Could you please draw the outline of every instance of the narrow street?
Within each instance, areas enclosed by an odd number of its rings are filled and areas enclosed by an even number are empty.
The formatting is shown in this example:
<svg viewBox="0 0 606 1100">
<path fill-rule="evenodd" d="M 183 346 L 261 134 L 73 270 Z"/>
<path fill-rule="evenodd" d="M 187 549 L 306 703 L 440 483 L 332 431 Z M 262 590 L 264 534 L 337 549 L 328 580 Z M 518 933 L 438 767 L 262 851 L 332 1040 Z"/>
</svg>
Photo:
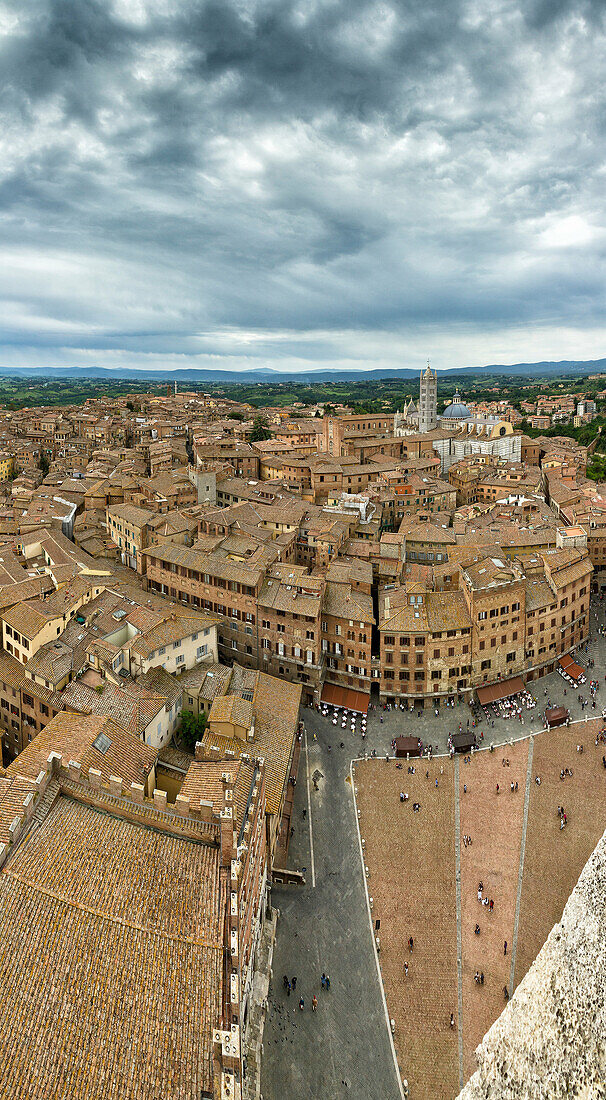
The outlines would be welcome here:
<svg viewBox="0 0 606 1100">
<path fill-rule="evenodd" d="M 291 843 L 289 865 L 306 868 L 306 886 L 276 887 L 272 890 L 273 903 L 280 910 L 267 1021 L 265 1026 L 262 1089 L 264 1100 L 300 1100 L 346 1096 L 360 1100 L 397 1100 L 400 1096 L 370 933 L 349 775 L 351 746 L 341 749 L 332 725 L 312 710 L 303 712 L 307 729 L 310 775 L 317 769 L 322 773 L 316 792 L 310 780 L 311 815 L 316 886 L 312 885 L 309 815 L 301 816 L 307 807 L 306 754 L 302 752 L 295 798 L 295 831 Z M 296 992 L 287 997 L 282 981 L 282 975 L 297 976 Z M 330 991 L 321 988 L 321 973 L 330 977 Z M 316 1014 L 310 1010 L 314 992 L 319 1000 Z M 298 1009 L 299 996 L 305 999 L 304 1011 Z"/>
</svg>

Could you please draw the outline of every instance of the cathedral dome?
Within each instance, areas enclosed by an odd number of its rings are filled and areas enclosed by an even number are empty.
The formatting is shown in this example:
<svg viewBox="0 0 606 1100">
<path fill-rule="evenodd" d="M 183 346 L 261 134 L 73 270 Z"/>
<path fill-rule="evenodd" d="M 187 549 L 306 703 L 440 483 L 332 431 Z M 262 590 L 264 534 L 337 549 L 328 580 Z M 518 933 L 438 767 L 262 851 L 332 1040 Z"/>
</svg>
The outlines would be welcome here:
<svg viewBox="0 0 606 1100">
<path fill-rule="evenodd" d="M 454 396 L 453 402 L 446 407 L 442 416 L 447 419 L 468 419 L 471 417 L 471 413 L 465 404 L 461 402 L 460 396 L 457 391 Z"/>
</svg>

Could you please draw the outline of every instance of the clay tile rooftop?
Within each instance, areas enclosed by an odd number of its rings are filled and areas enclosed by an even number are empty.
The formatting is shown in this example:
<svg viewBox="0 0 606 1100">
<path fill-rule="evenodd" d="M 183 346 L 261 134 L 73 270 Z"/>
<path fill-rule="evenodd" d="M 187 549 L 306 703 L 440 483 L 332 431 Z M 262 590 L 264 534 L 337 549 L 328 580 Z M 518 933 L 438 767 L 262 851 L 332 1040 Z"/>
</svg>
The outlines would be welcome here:
<svg viewBox="0 0 606 1100">
<path fill-rule="evenodd" d="M 223 943 L 221 921 L 223 891 L 219 847 L 137 825 L 60 794 L 39 826 L 30 830 L 0 873 L 0 943 L 10 948 L 2 951 L 2 996 L 0 1000 L 0 1048 L 3 1100 L 167 1100 L 200 1100 L 201 1095 L 213 1095 L 212 1039 L 221 1011 Z"/>
</svg>

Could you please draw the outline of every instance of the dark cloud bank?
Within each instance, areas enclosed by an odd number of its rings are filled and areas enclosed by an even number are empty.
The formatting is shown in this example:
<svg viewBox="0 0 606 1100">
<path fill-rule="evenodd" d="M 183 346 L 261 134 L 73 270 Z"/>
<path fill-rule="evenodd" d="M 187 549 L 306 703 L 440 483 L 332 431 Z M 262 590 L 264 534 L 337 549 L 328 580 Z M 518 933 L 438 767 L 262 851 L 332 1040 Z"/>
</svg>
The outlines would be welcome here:
<svg viewBox="0 0 606 1100">
<path fill-rule="evenodd" d="M 439 365 L 605 354 L 606 177 L 604 3 L 560 0 L 441 0 L 369 3 L 364 0 L 196 0 L 21 0 L 0 2 L 0 107 L 1 363 L 18 365 L 239 366 L 415 365 L 431 351 Z"/>
</svg>

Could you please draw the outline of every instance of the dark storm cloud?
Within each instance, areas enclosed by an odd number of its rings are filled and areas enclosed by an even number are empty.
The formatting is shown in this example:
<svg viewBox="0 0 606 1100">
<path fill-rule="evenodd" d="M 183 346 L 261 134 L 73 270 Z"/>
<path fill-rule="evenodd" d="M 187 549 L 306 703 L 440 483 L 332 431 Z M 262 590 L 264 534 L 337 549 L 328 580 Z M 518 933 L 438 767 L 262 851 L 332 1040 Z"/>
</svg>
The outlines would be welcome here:
<svg viewBox="0 0 606 1100">
<path fill-rule="evenodd" d="M 405 104 L 406 80 L 417 74 L 438 71 L 462 35 L 457 21 L 457 4 L 370 5 L 364 0 L 348 0 L 348 4 L 300 4 L 277 1 L 250 8 L 236 8 L 224 3 L 196 3 L 180 25 L 193 53 L 187 70 L 194 78 L 215 79 L 230 73 L 237 77 L 225 98 L 235 107 L 260 110 L 263 114 L 295 110 L 300 117 L 313 118 L 316 112 L 327 108 L 361 119 L 374 117 L 378 113 L 399 113 Z M 357 39 L 356 22 L 363 24 L 369 17 L 380 34 L 383 23 L 387 37 L 385 48 L 373 55 L 360 48 L 365 27 L 360 24 Z M 307 10 L 315 12 L 308 18 L 300 18 Z"/>
<path fill-rule="evenodd" d="M 0 314 L 9 359 L 19 347 L 32 363 L 38 346 L 42 361 L 81 361 L 148 362 L 227 360 L 237 363 L 377 359 L 411 355 L 464 334 L 478 361 L 517 328 L 544 333 L 550 351 L 560 329 L 578 332 L 580 357 L 602 330 L 605 274 L 604 4 L 583 0 L 434 0 L 403 3 L 390 0 L 33 0 L 29 3 L 0 1 L 0 109 L 3 147 L 0 162 L 0 231 L 4 248 Z"/>
</svg>

